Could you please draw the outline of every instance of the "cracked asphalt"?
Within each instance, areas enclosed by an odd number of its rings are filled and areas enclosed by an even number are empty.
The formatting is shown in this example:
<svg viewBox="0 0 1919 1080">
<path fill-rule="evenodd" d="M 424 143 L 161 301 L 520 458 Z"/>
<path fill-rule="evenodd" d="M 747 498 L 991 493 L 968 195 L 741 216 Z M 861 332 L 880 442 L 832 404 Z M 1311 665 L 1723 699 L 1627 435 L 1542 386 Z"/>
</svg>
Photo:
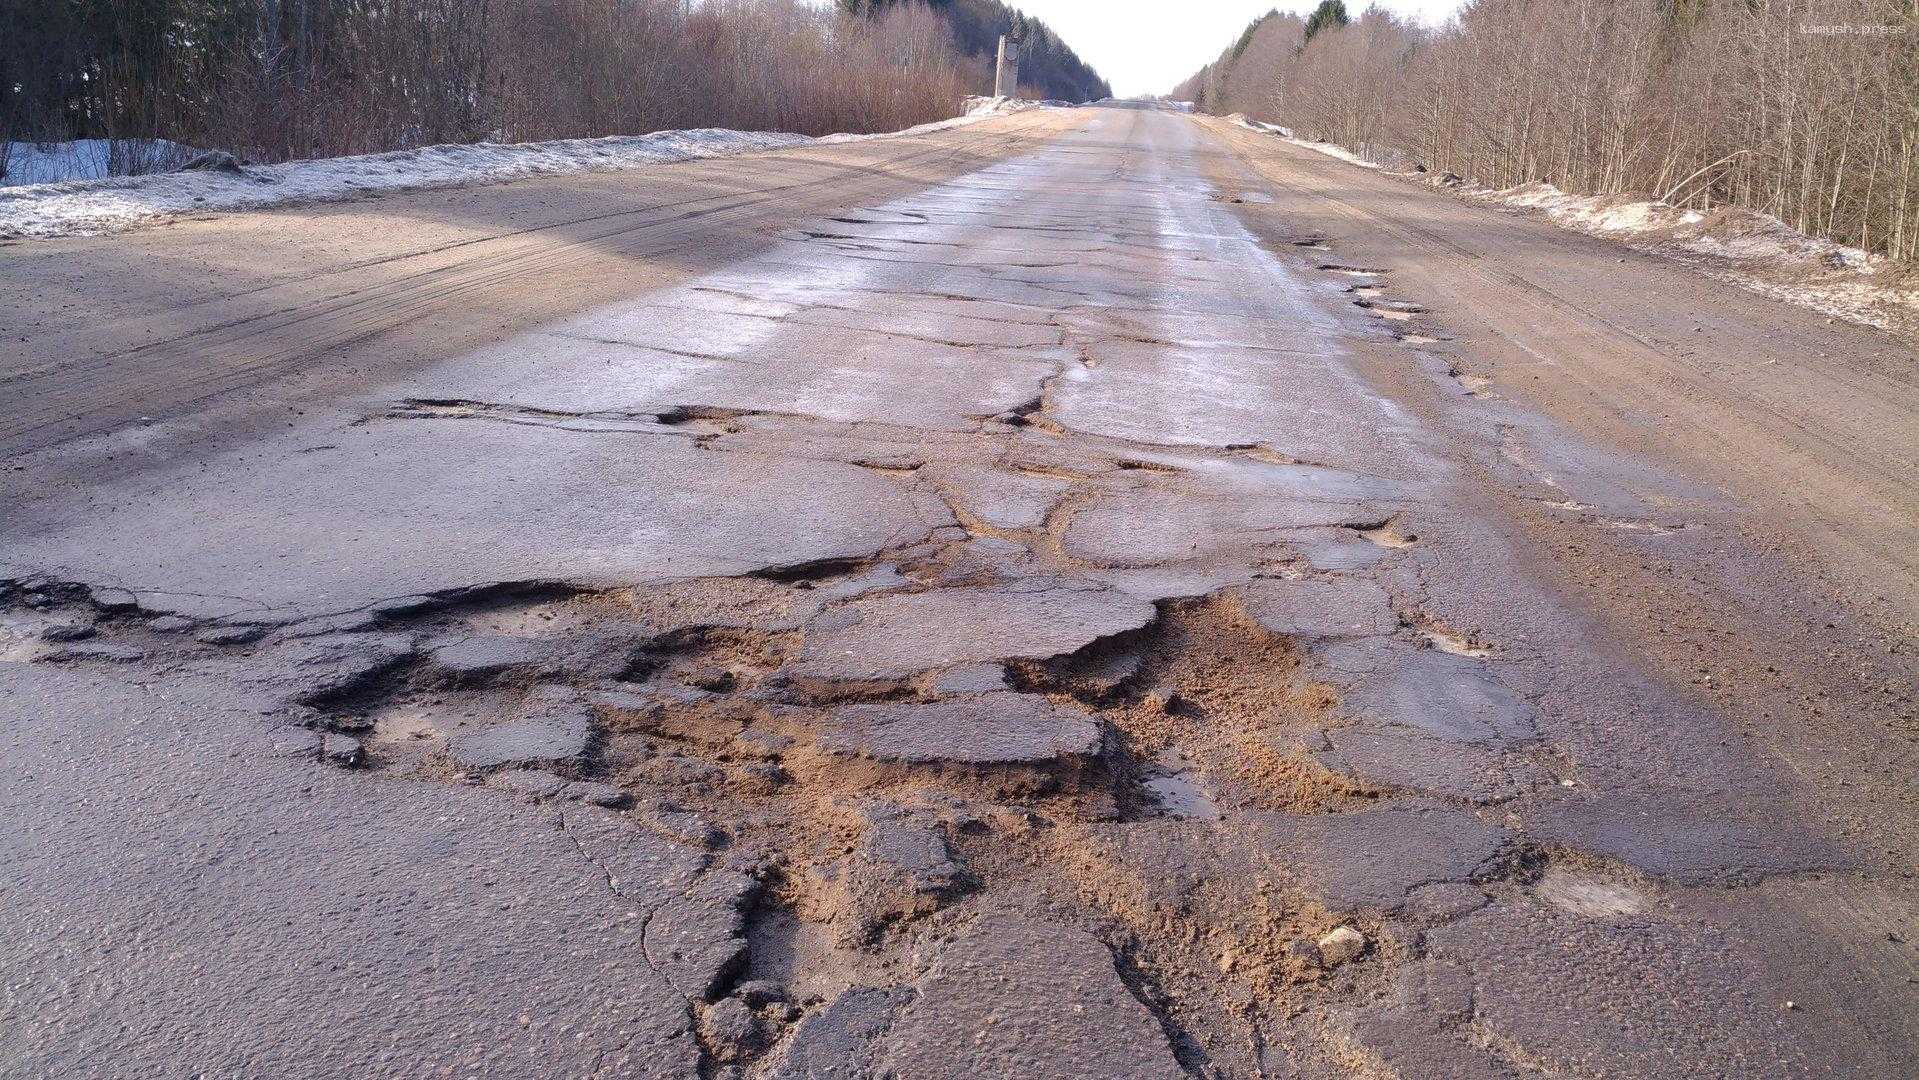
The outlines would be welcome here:
<svg viewBox="0 0 1919 1080">
<path fill-rule="evenodd" d="M 1919 1063 L 1914 704 L 1919 399 L 1904 346 L 1617 249 L 1198 117 L 1116 107 L 1036 110 L 931 135 L 175 223 L 141 233 L 0 247 L 0 455 L 0 841 L 11 930 L 0 943 L 0 1073 L 10 1076 L 1302 1077 L 1897 1076 Z"/>
</svg>

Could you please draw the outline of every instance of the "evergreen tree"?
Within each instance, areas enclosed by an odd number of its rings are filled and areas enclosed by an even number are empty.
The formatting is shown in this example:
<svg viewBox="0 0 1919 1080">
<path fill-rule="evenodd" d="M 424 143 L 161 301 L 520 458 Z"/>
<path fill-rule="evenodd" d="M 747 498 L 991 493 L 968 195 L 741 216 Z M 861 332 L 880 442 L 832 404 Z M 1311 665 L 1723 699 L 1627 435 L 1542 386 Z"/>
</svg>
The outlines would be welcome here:
<svg viewBox="0 0 1919 1080">
<path fill-rule="evenodd" d="M 991 61 L 996 55 L 999 36 L 1005 35 L 1021 42 L 1020 82 L 1050 97 L 1083 102 L 1110 96 L 1110 86 L 1044 23 L 996 0 L 933 0 L 929 5 L 945 19 L 961 52 Z M 854 15 L 870 16 L 890 5 L 913 0 L 838 0 L 840 9 Z"/>
<path fill-rule="evenodd" d="M 1322 0 L 1307 19 L 1305 30 L 1305 43 L 1309 43 L 1315 35 L 1323 29 L 1345 27 L 1350 20 L 1343 0 Z"/>
</svg>

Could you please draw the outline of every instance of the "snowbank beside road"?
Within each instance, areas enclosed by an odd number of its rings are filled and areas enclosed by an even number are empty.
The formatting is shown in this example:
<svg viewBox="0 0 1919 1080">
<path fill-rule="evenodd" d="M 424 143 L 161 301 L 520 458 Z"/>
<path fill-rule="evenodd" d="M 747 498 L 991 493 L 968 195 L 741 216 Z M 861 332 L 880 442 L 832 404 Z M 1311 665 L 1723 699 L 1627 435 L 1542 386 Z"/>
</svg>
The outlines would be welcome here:
<svg viewBox="0 0 1919 1080">
<path fill-rule="evenodd" d="M 1542 181 L 1496 191 L 1467 187 L 1462 189 L 1467 193 L 1515 207 L 1541 211 L 1558 223 L 1585 231 L 1606 234 L 1621 233 L 1630 234 L 1694 224 L 1703 219 L 1703 214 L 1651 201 L 1636 201 L 1572 195 Z"/>
<path fill-rule="evenodd" d="M 341 200 L 364 195 L 661 163 L 787 146 L 808 141 L 804 136 L 703 129 L 634 136 L 518 144 L 481 144 L 438 146 L 381 154 L 253 166 L 236 171 L 200 170 L 0 188 L 0 236 L 45 237 L 109 232 L 191 212 L 254 209 L 290 203 Z"/>
<path fill-rule="evenodd" d="M 1051 107 L 1050 103 L 1044 103 L 1001 97 L 966 97 L 963 102 L 963 110 L 961 116 L 920 125 L 894 132 L 862 134 L 836 134 L 820 137 L 816 141 L 829 144 L 859 142 L 923 134 L 966 125 L 988 118 L 1010 114 L 1032 108 Z"/>
<path fill-rule="evenodd" d="M 514 144 L 447 145 L 378 154 L 235 168 L 190 169 L 167 173 L 0 187 L 0 238 L 87 235 L 127 229 L 191 213 L 261 209 L 285 204 L 336 201 L 403 191 L 500 182 L 536 176 L 619 169 L 789 147 L 814 142 L 842 142 L 920 134 L 966 124 L 1032 107 L 1032 103 L 986 98 L 962 116 L 893 133 L 827 136 L 819 140 L 795 134 L 709 129 L 658 132 L 646 135 Z"/>
<path fill-rule="evenodd" d="M 74 180 L 101 179 L 125 172 L 149 173 L 177 167 L 198 153 L 195 149 L 165 140 L 115 142 L 107 139 L 87 139 L 56 143 L 14 142 L 6 144 L 4 162 L 6 173 L 0 180 L 0 187 L 52 183 Z"/>
<path fill-rule="evenodd" d="M 1494 190 L 1449 174 L 1387 171 L 1387 175 L 1432 184 L 1469 198 L 1520 211 L 1538 212 L 1556 225 L 1613 239 L 1642 252 L 1673 258 L 1718 279 L 1834 317 L 1878 327 L 1919 330 L 1919 290 L 1903 285 L 1899 268 L 1889 260 L 1860 250 L 1805 236 L 1772 216 L 1728 208 L 1704 212 L 1634 196 L 1594 196 L 1570 194 L 1542 181 Z M 1367 168 L 1384 170 L 1382 165 L 1335 145 L 1297 139 L 1289 129 L 1234 114 L 1224 118 L 1238 125 Z"/>
<path fill-rule="evenodd" d="M 1226 116 L 1226 120 L 1238 126 L 1264 134 L 1273 134 L 1285 139 L 1292 139 L 1292 131 L 1284 127 L 1255 120 L 1243 113 L 1234 113 Z"/>
<path fill-rule="evenodd" d="M 1621 241 L 1640 251 L 1671 257 L 1715 277 L 1828 315 L 1883 328 L 1919 326 L 1919 292 L 1899 282 L 1899 268 L 1884 257 L 1801 234 L 1775 217 L 1732 208 L 1701 211 L 1638 197 L 1574 195 L 1540 181 L 1505 189 L 1490 189 L 1462 182 L 1446 184 L 1469 197 L 1509 208 L 1539 212 L 1560 226 Z"/>
<path fill-rule="evenodd" d="M 1885 261 L 1864 251 L 1805 236 L 1774 217 L 1728 208 L 1707 212 L 1629 196 L 1589 196 L 1569 194 L 1547 183 L 1535 182 L 1500 191 L 1464 185 L 1465 193 L 1516 208 L 1539 210 L 1559 224 L 1601 235 L 1655 236 L 1670 245 L 1700 254 L 1730 259 L 1814 263 L 1830 268 L 1869 271 Z"/>
<path fill-rule="evenodd" d="M 1287 136 L 1285 140 L 1295 145 L 1308 149 L 1369 169 L 1380 169 L 1381 165 L 1332 143 L 1315 142 Z"/>
<path fill-rule="evenodd" d="M 1291 130 L 1281 126 L 1254 120 L 1242 113 L 1235 113 L 1226 118 L 1232 122 L 1246 128 L 1263 133 L 1276 135 L 1291 144 L 1315 151 L 1362 167 L 1374 169 L 1381 168 L 1380 164 L 1367 159 L 1335 144 L 1298 139 Z"/>
</svg>

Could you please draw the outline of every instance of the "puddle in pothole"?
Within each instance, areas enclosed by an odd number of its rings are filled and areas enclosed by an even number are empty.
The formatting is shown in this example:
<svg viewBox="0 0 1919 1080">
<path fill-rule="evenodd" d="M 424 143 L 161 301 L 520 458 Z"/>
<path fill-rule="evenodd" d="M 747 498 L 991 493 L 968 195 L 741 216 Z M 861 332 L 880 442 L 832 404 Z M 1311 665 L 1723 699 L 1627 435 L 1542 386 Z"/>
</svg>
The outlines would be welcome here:
<svg viewBox="0 0 1919 1080">
<path fill-rule="evenodd" d="M 1385 319 L 1396 321 L 1410 321 L 1414 316 L 1414 312 L 1394 310 L 1388 308 L 1370 307 L 1366 309 L 1372 314 Z"/>
<path fill-rule="evenodd" d="M 1431 336 L 1413 333 L 1406 333 L 1398 336 L 1399 342 L 1411 345 L 1419 345 L 1439 343 L 1441 339 Z"/>
<path fill-rule="evenodd" d="M 1218 821 L 1222 815 L 1213 796 L 1189 762 L 1174 749 L 1158 755 L 1154 763 L 1163 771 L 1144 780 L 1141 785 L 1153 798 L 1164 816 L 1189 820 Z"/>
</svg>

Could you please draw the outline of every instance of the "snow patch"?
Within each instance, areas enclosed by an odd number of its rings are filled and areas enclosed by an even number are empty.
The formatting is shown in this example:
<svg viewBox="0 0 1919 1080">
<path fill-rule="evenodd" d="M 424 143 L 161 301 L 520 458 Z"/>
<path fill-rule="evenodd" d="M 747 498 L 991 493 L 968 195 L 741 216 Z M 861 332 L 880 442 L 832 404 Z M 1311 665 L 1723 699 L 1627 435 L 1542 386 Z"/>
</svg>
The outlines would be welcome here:
<svg viewBox="0 0 1919 1080">
<path fill-rule="evenodd" d="M 1052 108 L 1051 104 L 1003 97 L 966 97 L 963 102 L 962 115 L 950 119 L 932 122 L 894 132 L 863 134 L 834 134 L 821 137 L 815 141 L 829 144 L 850 143 L 930 133 L 975 123 L 981 120 L 1044 106 Z"/>
<path fill-rule="evenodd" d="M 0 187 L 55 183 L 76 180 L 96 180 L 129 173 L 151 173 L 176 168 L 199 152 L 192 148 L 166 140 L 126 140 L 87 139 L 55 143 L 9 142 L 3 160 L 6 173 L 0 180 Z"/>
<path fill-rule="evenodd" d="M 518 144 L 445 145 L 378 154 L 245 167 L 239 174 L 197 171 L 52 183 L 0 189 L 0 236 L 48 237 L 109 232 L 192 212 L 247 210 L 299 202 L 332 201 L 385 193 L 654 164 L 783 147 L 809 141 L 799 135 L 700 129 L 644 135 Z"/>
<path fill-rule="evenodd" d="M 1620 241 L 1637 250 L 1673 259 L 1720 280 L 1833 317 L 1886 329 L 1919 330 L 1919 290 L 1904 284 L 1900 268 L 1885 257 L 1801 234 L 1775 217 L 1726 207 L 1706 212 L 1631 195 L 1596 196 L 1571 194 L 1543 181 L 1495 190 L 1449 174 L 1395 173 L 1501 206 L 1539 213 L 1560 226 Z M 1242 127 L 1279 136 L 1290 143 L 1365 167 L 1379 169 L 1383 166 L 1339 146 L 1298 139 L 1289 130 L 1235 113 L 1224 118 Z"/>
<path fill-rule="evenodd" d="M 1381 164 L 1332 143 L 1319 142 L 1298 138 L 1291 129 L 1255 120 L 1242 113 L 1234 113 L 1225 118 L 1242 127 L 1262 133 L 1275 135 L 1292 144 L 1369 169 L 1381 169 Z"/>
<path fill-rule="evenodd" d="M 1002 96 L 969 96 L 962 100 L 962 116 L 956 119 L 989 117 L 1008 114 L 1038 107 L 1058 107 L 1065 104 L 1051 101 L 1039 102 Z M 953 121 L 940 121 L 941 124 L 951 125 Z"/>
<path fill-rule="evenodd" d="M 1294 145 L 1309 149 L 1365 168 L 1378 169 L 1381 165 L 1334 144 L 1304 140 L 1288 136 L 1285 140 Z"/>
<path fill-rule="evenodd" d="M 1495 192 L 1468 191 L 1512 206 L 1540 210 L 1560 224 L 1596 233 L 1642 233 L 1660 229 L 1672 229 L 1699 223 L 1705 216 L 1695 210 L 1683 209 L 1658 202 L 1619 197 L 1581 196 L 1568 194 L 1550 184 L 1535 182 Z"/>
<path fill-rule="evenodd" d="M 1230 122 L 1253 131 L 1268 134 L 1274 134 L 1286 139 L 1290 139 L 1294 136 L 1291 130 L 1284 127 L 1255 120 L 1242 113 L 1232 113 L 1225 118 Z"/>
<path fill-rule="evenodd" d="M 1828 315 L 1885 329 L 1919 322 L 1919 292 L 1898 283 L 1898 267 L 1880 255 L 1803 235 L 1775 217 L 1727 207 L 1707 212 L 1638 197 L 1573 195 L 1541 181 L 1504 189 L 1491 189 L 1467 182 L 1450 185 L 1467 196 L 1508 207 L 1539 212 L 1561 226 L 1622 241 L 1637 250 L 1673 258 L 1721 280 Z"/>
<path fill-rule="evenodd" d="M 628 168 L 782 148 L 815 142 L 836 143 L 925 134 L 1038 106 L 1034 103 L 1002 98 L 968 99 L 965 115 L 892 133 L 827 136 L 818 140 L 797 134 L 710 129 L 665 131 L 644 135 L 512 144 L 441 145 L 387 153 L 244 167 L 241 171 L 193 170 L 134 176 L 105 177 L 104 156 L 99 174 L 0 188 L 0 238 L 90 235 L 132 228 L 186 214 L 260 209 L 290 204 L 345 200 L 395 192 L 502 182 L 531 177 Z M 29 156 L 36 175 L 73 176 Z M 175 166 L 193 153 L 189 148 L 167 143 Z"/>
</svg>

